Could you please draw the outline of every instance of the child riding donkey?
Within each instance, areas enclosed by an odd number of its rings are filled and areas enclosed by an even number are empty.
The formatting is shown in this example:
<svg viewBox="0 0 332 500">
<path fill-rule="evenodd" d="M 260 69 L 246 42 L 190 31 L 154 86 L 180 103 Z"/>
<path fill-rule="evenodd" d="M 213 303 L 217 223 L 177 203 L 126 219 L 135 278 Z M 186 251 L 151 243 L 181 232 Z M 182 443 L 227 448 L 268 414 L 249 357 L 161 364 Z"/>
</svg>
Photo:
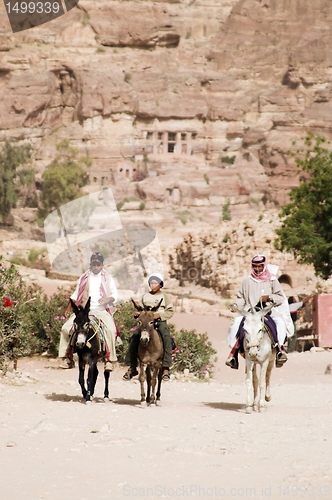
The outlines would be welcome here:
<svg viewBox="0 0 332 500">
<path fill-rule="evenodd" d="M 170 319 L 174 313 L 173 305 L 167 293 L 160 289 L 164 286 L 163 277 L 158 273 L 154 273 L 148 277 L 148 284 L 150 288 L 149 292 L 144 294 L 141 300 L 141 305 L 150 309 L 154 308 L 160 302 L 158 309 L 154 313 L 154 317 L 155 327 L 161 335 L 163 341 L 164 351 L 163 364 L 162 362 L 163 372 L 162 379 L 167 382 L 170 378 L 169 370 L 172 362 L 172 341 L 169 329 L 166 321 Z M 124 380 L 129 380 L 138 374 L 137 367 L 137 359 L 138 345 L 140 341 L 140 331 L 138 327 L 133 334 L 130 342 L 128 351 L 125 360 L 129 367 L 123 377 Z M 136 311 L 133 316 L 138 317 L 139 313 Z"/>
</svg>

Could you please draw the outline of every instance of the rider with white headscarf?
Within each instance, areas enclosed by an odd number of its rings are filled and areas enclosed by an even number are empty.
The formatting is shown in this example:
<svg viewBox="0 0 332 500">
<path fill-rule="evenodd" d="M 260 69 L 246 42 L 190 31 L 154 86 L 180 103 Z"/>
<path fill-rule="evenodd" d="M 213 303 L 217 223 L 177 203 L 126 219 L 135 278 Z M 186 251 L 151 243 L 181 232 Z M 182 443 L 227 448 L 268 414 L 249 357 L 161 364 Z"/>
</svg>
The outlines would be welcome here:
<svg viewBox="0 0 332 500">
<path fill-rule="evenodd" d="M 162 290 L 164 283 L 162 275 L 158 273 L 154 273 L 148 277 L 148 283 L 150 291 L 144 294 L 141 300 L 141 306 L 151 308 L 156 306 L 160 302 L 158 309 L 154 312 L 155 328 L 157 328 L 162 337 L 164 349 L 163 364 L 162 362 L 163 372 L 162 379 L 166 381 L 170 380 L 170 375 L 169 370 L 172 363 L 172 340 L 167 322 L 172 317 L 174 313 L 173 305 L 170 298 L 166 292 Z M 129 380 L 138 374 L 137 367 L 137 356 L 138 346 L 140 339 L 140 331 L 138 327 L 133 334 L 129 346 L 126 356 L 124 361 L 130 366 L 122 378 L 125 380 Z"/>
</svg>

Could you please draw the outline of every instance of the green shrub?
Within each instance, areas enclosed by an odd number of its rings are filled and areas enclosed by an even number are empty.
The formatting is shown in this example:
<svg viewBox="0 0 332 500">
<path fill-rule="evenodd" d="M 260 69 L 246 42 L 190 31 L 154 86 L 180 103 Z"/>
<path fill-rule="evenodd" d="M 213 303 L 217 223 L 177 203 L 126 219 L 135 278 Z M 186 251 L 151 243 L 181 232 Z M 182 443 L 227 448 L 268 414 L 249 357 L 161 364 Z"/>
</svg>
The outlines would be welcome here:
<svg viewBox="0 0 332 500">
<path fill-rule="evenodd" d="M 124 363 L 124 359 L 129 346 L 129 343 L 134 330 L 136 329 L 137 323 L 133 315 L 135 310 L 133 304 L 130 302 L 126 302 L 122 304 L 117 306 L 117 310 L 114 314 L 114 319 L 119 330 L 121 338 L 123 344 L 117 348 L 117 355 L 119 363 Z"/>
<path fill-rule="evenodd" d="M 46 248 L 44 248 L 40 250 L 38 250 L 34 248 L 31 248 L 28 255 L 28 260 L 31 264 L 35 264 L 39 256 L 40 255 L 46 251 Z"/>
<path fill-rule="evenodd" d="M 172 334 L 173 335 L 177 345 L 177 349 L 174 355 L 172 370 L 172 372 L 182 372 L 187 368 L 191 374 L 192 373 L 199 378 L 204 378 L 207 373 L 211 374 L 214 365 L 211 358 L 217 354 L 217 352 L 212 346 L 211 340 L 209 341 L 207 333 L 198 333 L 194 330 L 187 331 L 189 330 L 181 329 L 178 333 L 175 329 L 174 325 L 170 325 Z"/>
<path fill-rule="evenodd" d="M 225 203 L 222 208 L 222 212 L 221 219 L 223 221 L 231 221 L 230 201 L 230 200 L 228 197 Z"/>
<path fill-rule="evenodd" d="M 66 302 L 66 292 L 62 289 L 50 297 L 46 296 L 42 288 L 35 283 L 29 285 L 24 282 L 15 265 L 7 267 L 1 267 L 0 284 L 0 300 L 2 301 L 5 296 L 10 298 L 13 303 L 11 307 L 0 306 L 0 369 L 5 373 L 8 368 L 9 361 L 14 358 L 47 352 L 51 356 L 57 356 L 60 332 L 64 319 L 62 315 Z M 0 267 L 2 262 L 0 257 Z"/>
<path fill-rule="evenodd" d="M 221 157 L 221 162 L 229 164 L 233 164 L 236 158 L 235 154 L 234 156 L 228 157 L 230 156 L 225 156 Z"/>
<path fill-rule="evenodd" d="M 180 210 L 176 212 L 176 218 L 178 218 L 182 223 L 185 226 L 188 221 L 192 221 L 195 219 L 193 214 L 189 211 L 191 210 L 184 209 L 186 210 Z"/>
</svg>

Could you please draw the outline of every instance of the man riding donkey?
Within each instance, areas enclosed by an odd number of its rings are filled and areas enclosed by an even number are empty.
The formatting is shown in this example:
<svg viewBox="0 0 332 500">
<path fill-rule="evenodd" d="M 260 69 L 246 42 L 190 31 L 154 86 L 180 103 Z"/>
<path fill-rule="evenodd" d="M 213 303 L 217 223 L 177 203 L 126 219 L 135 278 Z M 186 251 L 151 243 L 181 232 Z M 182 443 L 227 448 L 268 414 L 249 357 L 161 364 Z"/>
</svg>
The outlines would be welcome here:
<svg viewBox="0 0 332 500">
<path fill-rule="evenodd" d="M 141 307 L 155 307 L 160 302 L 159 308 L 155 311 L 154 316 L 155 329 L 159 331 L 163 340 L 164 352 L 162 367 L 163 371 L 162 379 L 166 381 L 170 380 L 170 375 L 169 371 L 172 360 L 172 340 L 168 326 L 166 321 L 172 317 L 174 313 L 173 305 L 170 298 L 166 292 L 160 289 L 164 286 L 163 277 L 158 273 L 154 273 L 148 277 L 148 284 L 150 288 L 149 292 L 144 294 L 141 300 Z M 132 336 L 126 356 L 125 361 L 129 366 L 123 377 L 124 380 L 129 380 L 138 374 L 137 367 L 137 357 L 138 347 L 140 340 L 140 329 L 137 327 Z M 133 315 L 137 318 L 140 314 L 136 311 Z"/>
<path fill-rule="evenodd" d="M 70 298 L 75 302 L 77 306 L 85 305 L 89 297 L 91 298 L 90 307 L 90 314 L 96 317 L 98 321 L 102 323 L 105 340 L 104 344 L 105 356 L 105 371 L 113 371 L 113 363 L 117 361 L 115 346 L 115 342 L 117 335 L 117 329 L 111 312 L 110 307 L 118 298 L 118 294 L 114 280 L 106 271 L 103 266 L 104 262 L 104 256 L 99 252 L 95 252 L 91 255 L 90 262 L 90 267 L 79 279 L 75 290 Z M 64 358 L 67 362 L 68 368 L 73 368 L 75 365 L 73 358 L 73 348 L 70 343 L 70 334 L 75 316 L 74 313 L 62 327 L 60 340 L 59 353 L 59 357 Z M 64 312 L 64 316 L 67 318 L 71 310 L 70 300 Z"/>
<path fill-rule="evenodd" d="M 268 303 L 272 303 L 273 307 L 270 313 L 265 316 L 264 321 L 268 325 L 272 335 L 274 346 L 276 349 L 276 366 L 281 367 L 287 361 L 287 357 L 283 347 L 286 337 L 291 337 L 294 333 L 294 327 L 290 317 L 288 305 L 286 297 L 276 276 L 269 271 L 266 257 L 263 255 L 255 255 L 251 262 L 251 274 L 244 279 L 238 292 L 236 302 L 229 307 L 232 312 L 255 310 L 262 309 Z M 235 319 L 228 332 L 228 345 L 232 348 L 225 365 L 237 370 L 239 366 L 238 357 L 239 351 L 243 352 L 242 339 L 243 341 L 243 328 L 244 318 L 238 315 Z"/>
</svg>

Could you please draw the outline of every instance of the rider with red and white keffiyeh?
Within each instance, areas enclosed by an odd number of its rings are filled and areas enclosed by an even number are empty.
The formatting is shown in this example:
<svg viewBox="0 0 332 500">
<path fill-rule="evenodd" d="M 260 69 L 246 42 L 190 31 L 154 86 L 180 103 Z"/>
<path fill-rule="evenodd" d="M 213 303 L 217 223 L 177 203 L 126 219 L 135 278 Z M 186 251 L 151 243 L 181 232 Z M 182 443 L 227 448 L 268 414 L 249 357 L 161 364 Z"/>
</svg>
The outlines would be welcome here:
<svg viewBox="0 0 332 500">
<path fill-rule="evenodd" d="M 114 280 L 106 271 L 103 266 L 104 262 L 104 256 L 99 252 L 95 252 L 91 255 L 90 262 L 90 267 L 79 279 L 75 290 L 70 298 L 75 301 L 76 305 L 85 305 L 89 297 L 91 298 L 90 308 L 90 312 L 104 323 L 106 343 L 107 344 L 105 370 L 108 371 L 113 371 L 113 364 L 117 359 L 115 348 L 115 340 L 118 333 L 113 317 L 111 313 L 110 306 L 118 299 L 118 294 Z M 74 315 L 62 326 L 59 350 L 59 357 L 66 358 L 69 369 L 74 367 L 73 354 L 69 344 L 70 338 L 70 331 L 73 325 Z M 63 315 L 67 317 L 71 310 L 71 305 L 69 301 Z"/>
<path fill-rule="evenodd" d="M 271 316 L 267 319 L 271 323 L 277 350 L 277 366 L 281 366 L 287 361 L 287 357 L 282 347 L 287 336 L 292 336 L 294 332 L 291 325 L 286 316 L 289 315 L 287 300 L 279 282 L 274 274 L 269 271 L 267 260 L 264 255 L 256 255 L 251 262 L 251 274 L 244 279 L 238 292 L 236 302 L 230 306 L 230 310 L 234 312 L 243 310 L 248 311 L 253 311 L 263 307 L 267 302 L 272 302 L 274 307 L 272 309 Z M 226 362 L 226 365 L 234 369 L 238 369 L 239 336 L 243 323 L 243 316 L 237 316 L 230 328 L 228 334 L 228 341 L 229 345 L 232 349 Z M 287 303 L 286 310 L 283 306 Z"/>
</svg>

